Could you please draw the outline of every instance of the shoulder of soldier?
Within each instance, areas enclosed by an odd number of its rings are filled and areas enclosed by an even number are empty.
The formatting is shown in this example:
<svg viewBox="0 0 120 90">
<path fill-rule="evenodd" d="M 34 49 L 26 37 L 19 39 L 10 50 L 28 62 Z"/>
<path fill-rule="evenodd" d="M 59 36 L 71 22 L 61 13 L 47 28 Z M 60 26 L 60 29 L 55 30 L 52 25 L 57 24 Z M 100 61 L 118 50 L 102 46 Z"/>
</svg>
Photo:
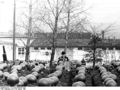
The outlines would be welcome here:
<svg viewBox="0 0 120 90">
<path fill-rule="evenodd" d="M 66 55 L 65 59 L 66 58 L 68 62 L 69 60 L 69 59 Z"/>
<path fill-rule="evenodd" d="M 57 59 L 62 59 L 64 57 L 61 56 Z"/>
<path fill-rule="evenodd" d="M 65 58 L 68 58 L 66 55 Z"/>
</svg>

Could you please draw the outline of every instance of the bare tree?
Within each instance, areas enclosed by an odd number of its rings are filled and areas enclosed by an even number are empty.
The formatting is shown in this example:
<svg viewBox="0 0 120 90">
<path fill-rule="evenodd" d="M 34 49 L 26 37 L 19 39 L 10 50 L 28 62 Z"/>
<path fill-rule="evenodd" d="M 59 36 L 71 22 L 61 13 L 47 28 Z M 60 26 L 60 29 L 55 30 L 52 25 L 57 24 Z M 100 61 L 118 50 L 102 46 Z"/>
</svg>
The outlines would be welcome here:
<svg viewBox="0 0 120 90">
<path fill-rule="evenodd" d="M 26 50 L 25 61 L 28 61 L 29 59 L 30 47 L 30 39 L 31 35 L 32 23 L 32 0 L 30 0 L 29 9 L 29 24 L 28 33 L 28 37 L 27 41 Z"/>
<path fill-rule="evenodd" d="M 41 21 L 46 25 L 49 27 L 52 32 L 52 40 L 50 41 L 52 46 L 52 51 L 50 61 L 50 68 L 52 68 L 52 62 L 54 61 L 54 57 L 56 48 L 57 36 L 59 24 L 59 20 L 63 11 L 65 4 L 66 0 L 46 0 L 46 6 L 45 4 L 42 12 L 43 13 L 38 14 L 41 16 L 37 18 L 37 19 Z"/>
<path fill-rule="evenodd" d="M 112 28 L 113 24 L 111 24 L 109 25 L 105 28 L 101 30 L 100 29 L 100 33 L 98 30 L 101 26 L 102 25 L 95 27 L 97 26 L 91 26 L 93 25 L 90 26 L 91 30 L 92 31 L 88 31 L 90 32 L 92 36 L 91 37 L 91 41 L 90 39 L 89 45 L 93 46 L 92 47 L 93 53 L 93 68 L 94 70 L 96 59 L 96 50 L 98 43 L 104 41 L 105 39 L 104 35 L 106 35 L 104 34 L 111 30 L 111 26 Z"/>
<path fill-rule="evenodd" d="M 64 29 L 65 31 L 65 53 L 67 49 L 68 38 L 68 34 L 71 32 L 73 32 L 78 31 L 78 32 L 82 31 L 82 27 L 84 27 L 83 22 L 85 25 L 86 19 L 86 15 L 84 15 L 88 9 L 83 9 L 83 0 L 80 0 L 79 4 L 73 0 L 66 0 L 64 13 L 64 17 L 61 19 L 63 23 L 61 29 Z"/>
<path fill-rule="evenodd" d="M 67 0 L 67 8 L 66 6 L 67 10 L 67 24 L 65 37 L 66 42 L 65 49 L 65 53 L 67 49 L 68 37 L 68 33 L 69 29 L 70 25 L 69 27 L 70 23 L 70 18 L 71 8 L 71 4 L 72 0 Z"/>
<path fill-rule="evenodd" d="M 103 34 L 107 33 L 107 32 L 111 30 L 111 27 L 114 25 L 112 24 L 109 25 L 105 28 L 101 30 L 101 28 L 99 27 L 103 27 L 101 25 L 99 26 L 92 25 L 94 26 L 90 25 L 90 29 L 92 29 L 88 31 L 87 29 L 83 29 L 86 31 L 90 33 L 91 33 L 91 37 L 90 41 L 88 45 L 90 45 L 91 48 L 93 52 L 92 51 L 92 55 L 93 59 L 92 57 L 93 66 L 91 67 L 93 67 L 93 71 L 91 72 L 94 72 L 96 61 L 97 58 L 96 53 L 97 46 L 99 46 L 99 42 L 100 43 L 104 42 L 105 39 Z M 94 75 L 96 74 L 92 73 L 91 80 L 92 78 L 92 85 L 94 86 L 95 85 L 94 80 Z M 103 33 L 103 32 L 104 32 L 105 33 Z"/>
<path fill-rule="evenodd" d="M 22 13 L 23 18 L 22 16 L 22 22 L 19 23 L 21 24 L 17 24 L 17 31 L 20 32 L 20 30 L 24 31 L 24 35 L 25 33 L 26 35 L 27 42 L 24 42 L 22 39 L 23 38 L 17 38 L 20 40 L 22 40 L 21 41 L 25 47 L 26 51 L 25 56 L 25 61 L 27 61 L 28 62 L 30 58 L 29 54 L 30 56 L 30 50 L 31 38 L 33 38 L 33 34 L 35 34 L 32 32 L 36 32 L 32 29 L 35 29 L 35 22 L 34 18 L 33 13 L 35 13 L 33 9 L 34 9 L 35 8 L 36 11 L 36 8 L 34 6 L 34 8 L 33 7 L 38 1 L 39 0 L 35 0 L 34 2 L 31 0 L 29 0 L 29 3 L 28 1 L 24 2 L 26 6 L 27 5 L 30 7 L 28 8 L 29 7 L 24 7 L 25 10 L 25 8 L 28 9 L 28 14 L 25 12 Z M 23 19 L 24 17 L 24 21 Z"/>
</svg>

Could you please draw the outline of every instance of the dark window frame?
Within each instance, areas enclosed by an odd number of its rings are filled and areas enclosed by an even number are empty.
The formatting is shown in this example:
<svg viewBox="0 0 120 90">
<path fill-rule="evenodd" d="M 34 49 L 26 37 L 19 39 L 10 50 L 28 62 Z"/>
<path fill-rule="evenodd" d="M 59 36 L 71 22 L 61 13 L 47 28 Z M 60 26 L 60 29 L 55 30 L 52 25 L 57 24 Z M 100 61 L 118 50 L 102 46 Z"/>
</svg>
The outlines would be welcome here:
<svg viewBox="0 0 120 90">
<path fill-rule="evenodd" d="M 47 47 L 48 51 L 49 50 L 53 49 L 51 47 Z"/>
<path fill-rule="evenodd" d="M 39 50 L 39 47 L 34 47 L 34 50 Z"/>
<path fill-rule="evenodd" d="M 23 47 L 19 47 L 18 50 L 18 55 L 24 55 L 25 53 L 25 48 Z"/>
<path fill-rule="evenodd" d="M 45 47 L 41 47 L 41 50 L 45 50 Z"/>
</svg>

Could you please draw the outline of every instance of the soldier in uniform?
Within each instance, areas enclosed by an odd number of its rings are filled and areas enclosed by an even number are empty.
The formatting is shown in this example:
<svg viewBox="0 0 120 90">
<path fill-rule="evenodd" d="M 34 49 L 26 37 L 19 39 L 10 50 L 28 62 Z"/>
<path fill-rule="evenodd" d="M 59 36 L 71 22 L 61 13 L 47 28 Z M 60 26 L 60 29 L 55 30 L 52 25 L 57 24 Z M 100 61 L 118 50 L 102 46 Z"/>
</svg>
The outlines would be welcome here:
<svg viewBox="0 0 120 90">
<path fill-rule="evenodd" d="M 64 68 L 68 71 L 70 71 L 70 65 L 69 58 L 67 57 L 65 52 L 63 51 L 62 50 L 61 57 L 58 58 L 58 65 L 63 65 Z"/>
</svg>

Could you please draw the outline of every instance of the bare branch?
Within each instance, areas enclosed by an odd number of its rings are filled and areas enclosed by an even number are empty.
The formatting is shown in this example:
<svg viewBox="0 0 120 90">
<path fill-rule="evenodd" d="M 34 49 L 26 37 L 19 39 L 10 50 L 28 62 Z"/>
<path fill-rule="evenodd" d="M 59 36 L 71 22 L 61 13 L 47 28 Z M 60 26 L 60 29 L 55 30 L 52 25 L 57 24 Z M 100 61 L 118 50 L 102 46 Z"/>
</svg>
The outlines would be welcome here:
<svg viewBox="0 0 120 90">
<path fill-rule="evenodd" d="M 47 0 L 49 6 L 51 10 L 53 15 L 56 16 L 54 12 L 54 9 L 53 9 L 49 0 Z"/>
<path fill-rule="evenodd" d="M 55 30 L 54 29 L 52 25 L 53 24 L 48 22 L 44 19 L 41 19 L 43 22 L 49 26 L 51 30 Z"/>
<path fill-rule="evenodd" d="M 66 0 L 64 0 L 62 6 L 63 7 L 59 10 L 58 14 L 59 16 L 62 11 L 65 5 Z"/>
<path fill-rule="evenodd" d="M 113 25 L 115 23 L 113 23 L 109 25 L 103 30 L 102 31 L 106 32 L 110 31 L 110 29 Z"/>
<path fill-rule="evenodd" d="M 26 43 L 21 39 L 23 38 L 19 38 L 20 41 L 22 42 L 25 47 L 26 47 Z"/>
</svg>

